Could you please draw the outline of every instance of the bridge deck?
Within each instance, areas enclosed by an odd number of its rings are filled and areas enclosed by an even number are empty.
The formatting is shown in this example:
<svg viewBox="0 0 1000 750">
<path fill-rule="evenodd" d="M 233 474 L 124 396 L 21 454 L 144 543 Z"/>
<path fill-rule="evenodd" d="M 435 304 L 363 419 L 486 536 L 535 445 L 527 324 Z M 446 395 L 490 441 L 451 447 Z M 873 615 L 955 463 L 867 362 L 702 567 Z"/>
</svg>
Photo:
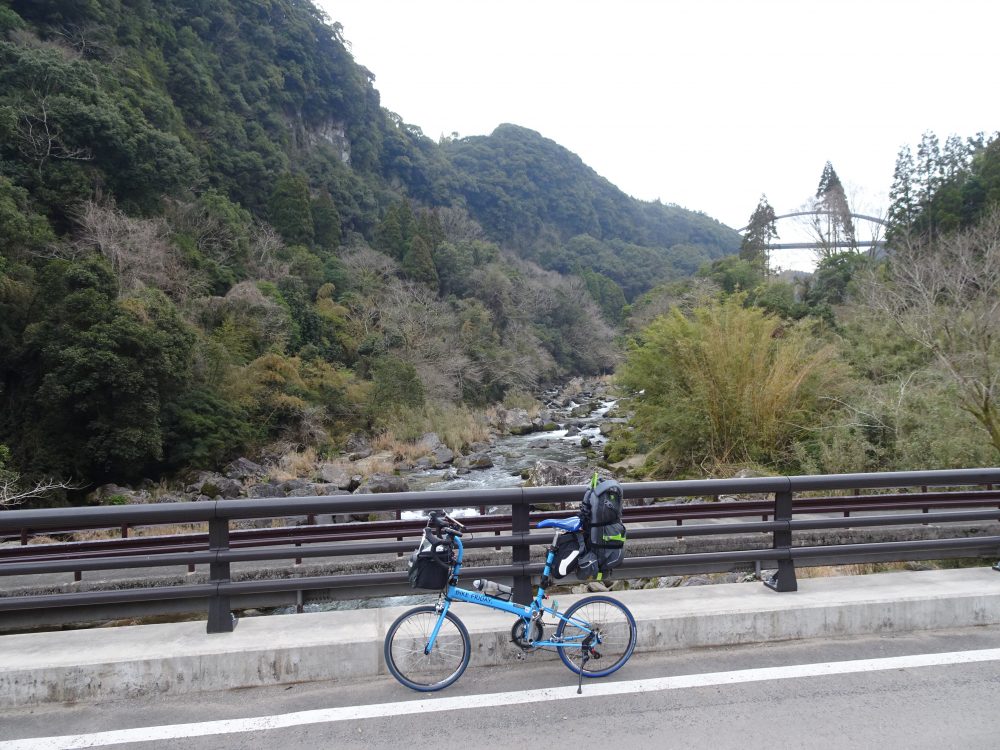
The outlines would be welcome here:
<svg viewBox="0 0 1000 750">
<path fill-rule="evenodd" d="M 168 693 L 181 693 L 385 674 L 380 653 L 386 628 L 404 607 L 250 618 L 241 620 L 234 633 L 206 635 L 204 622 L 193 622 L 0 636 L 0 705 L 14 707 L 61 701 L 89 701 Z M 1000 575 L 988 568 L 889 573 L 859 577 L 802 579 L 797 592 L 778 594 L 755 582 L 614 593 L 634 612 L 639 628 L 638 651 L 653 651 L 756 642 L 926 630 L 1000 624 Z M 509 662 L 516 657 L 509 641 L 510 616 L 463 604 L 455 609 L 468 627 L 473 640 L 473 665 L 485 666 Z M 576 597 L 559 597 L 562 608 L 568 606 Z M 528 658 L 555 658 L 553 654 L 535 653 Z"/>
</svg>

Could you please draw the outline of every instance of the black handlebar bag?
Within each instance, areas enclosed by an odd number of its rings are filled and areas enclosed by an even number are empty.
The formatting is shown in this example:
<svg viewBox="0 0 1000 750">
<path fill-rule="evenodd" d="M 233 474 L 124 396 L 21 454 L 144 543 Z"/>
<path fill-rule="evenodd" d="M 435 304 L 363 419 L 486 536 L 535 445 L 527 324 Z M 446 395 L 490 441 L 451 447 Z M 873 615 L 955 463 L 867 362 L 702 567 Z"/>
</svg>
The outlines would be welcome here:
<svg viewBox="0 0 1000 750">
<path fill-rule="evenodd" d="M 438 543 L 434 544 L 425 535 L 417 549 L 410 556 L 408 578 L 410 584 L 414 589 L 435 590 L 442 590 L 447 586 L 450 574 L 452 549 L 450 545 Z"/>
</svg>

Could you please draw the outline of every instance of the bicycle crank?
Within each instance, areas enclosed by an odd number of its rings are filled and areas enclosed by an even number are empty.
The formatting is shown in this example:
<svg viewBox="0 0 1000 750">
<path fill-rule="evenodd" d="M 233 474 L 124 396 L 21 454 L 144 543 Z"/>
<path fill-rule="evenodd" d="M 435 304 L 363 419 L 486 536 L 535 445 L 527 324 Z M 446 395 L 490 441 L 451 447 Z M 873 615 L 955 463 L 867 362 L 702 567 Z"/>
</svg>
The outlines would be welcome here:
<svg viewBox="0 0 1000 750">
<path fill-rule="evenodd" d="M 527 623 L 522 619 L 518 619 L 513 625 L 511 631 L 511 641 L 517 646 L 524 651 L 532 651 L 536 649 L 533 643 L 544 639 L 544 631 L 541 622 L 536 620 L 531 623 L 531 638 L 527 637 L 528 632 L 526 627 Z"/>
</svg>

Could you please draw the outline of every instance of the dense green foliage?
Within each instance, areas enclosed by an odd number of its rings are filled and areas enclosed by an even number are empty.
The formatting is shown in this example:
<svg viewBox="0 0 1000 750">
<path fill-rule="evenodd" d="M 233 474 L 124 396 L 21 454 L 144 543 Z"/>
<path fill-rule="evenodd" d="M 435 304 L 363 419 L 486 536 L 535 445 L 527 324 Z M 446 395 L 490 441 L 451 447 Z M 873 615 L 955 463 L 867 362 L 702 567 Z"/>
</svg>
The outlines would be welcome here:
<svg viewBox="0 0 1000 750">
<path fill-rule="evenodd" d="M 630 199 L 564 149 L 532 132 L 506 125 L 487 137 L 438 144 L 381 106 L 373 75 L 354 61 L 337 25 L 307 0 L 162 0 L 9 0 L 0 11 L 0 429 L 6 470 L 26 478 L 69 478 L 82 485 L 109 479 L 123 481 L 177 469 L 216 466 L 239 453 L 274 444 L 332 449 L 352 430 L 380 430 L 393 410 L 430 413 L 462 404 L 483 405 L 558 377 L 610 371 L 616 359 L 615 325 L 621 324 L 626 301 L 736 247 L 737 235 L 700 214 Z"/>
<path fill-rule="evenodd" d="M 943 149 L 936 134 L 928 132 L 923 135 L 915 158 L 910 146 L 904 146 L 898 154 L 890 195 L 891 203 L 889 214 L 891 225 L 889 240 L 897 240 L 905 235 L 942 233 L 970 227 L 978 221 L 989 208 L 1000 202 L 1000 138 L 996 135 L 988 139 L 981 133 L 963 140 L 957 136 L 947 137 Z"/>
</svg>

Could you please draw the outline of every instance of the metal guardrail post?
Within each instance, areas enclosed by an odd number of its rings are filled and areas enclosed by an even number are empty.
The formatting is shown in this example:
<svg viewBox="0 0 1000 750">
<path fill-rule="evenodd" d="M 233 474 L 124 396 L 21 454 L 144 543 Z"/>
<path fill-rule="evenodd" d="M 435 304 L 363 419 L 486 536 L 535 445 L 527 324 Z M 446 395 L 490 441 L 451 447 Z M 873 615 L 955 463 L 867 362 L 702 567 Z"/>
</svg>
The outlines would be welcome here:
<svg viewBox="0 0 1000 750">
<path fill-rule="evenodd" d="M 512 505 L 512 532 L 515 536 L 519 533 L 528 534 L 530 530 L 530 506 L 526 503 Z M 513 586 L 512 599 L 519 604 L 529 604 L 532 598 L 532 586 L 531 577 L 527 575 L 515 575 L 513 579 Z M 530 562 L 530 545 L 521 543 L 512 545 L 512 564 L 525 563 Z"/>
<path fill-rule="evenodd" d="M 230 606 L 230 596 L 217 594 L 210 597 L 209 603 L 207 629 L 208 634 L 230 632 L 234 630 L 235 622 Z M 209 551 L 217 553 L 229 550 L 229 531 L 228 518 L 212 518 L 209 522 Z M 230 562 L 212 562 L 209 566 L 210 583 L 218 585 L 231 582 Z"/>
<path fill-rule="evenodd" d="M 789 557 L 777 561 L 778 568 L 774 576 L 763 582 L 767 587 L 779 592 L 797 591 L 797 583 L 793 558 Z M 774 522 L 787 522 L 792 520 L 792 492 L 775 492 L 775 503 Z M 773 549 L 778 550 L 783 550 L 787 552 L 791 547 L 792 541 L 791 527 L 786 525 L 783 529 L 774 531 Z"/>
</svg>

